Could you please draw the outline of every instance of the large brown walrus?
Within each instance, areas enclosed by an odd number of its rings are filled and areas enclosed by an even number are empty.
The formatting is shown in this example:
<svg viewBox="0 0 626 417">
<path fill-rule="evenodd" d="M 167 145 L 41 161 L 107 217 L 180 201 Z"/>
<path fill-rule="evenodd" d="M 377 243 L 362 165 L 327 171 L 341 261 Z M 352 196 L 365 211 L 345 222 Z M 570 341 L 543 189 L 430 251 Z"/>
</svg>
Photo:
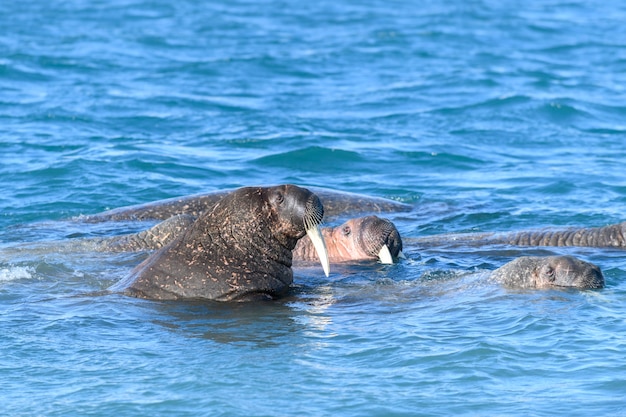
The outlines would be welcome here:
<svg viewBox="0 0 626 417">
<path fill-rule="evenodd" d="M 112 287 L 111 291 L 121 291 L 128 295 L 159 300 L 182 299 L 205 299 L 223 301 L 241 301 L 276 297 L 285 292 L 293 282 L 292 261 L 292 252 L 298 240 L 308 234 L 315 245 L 324 269 L 328 272 L 328 259 L 319 228 L 323 215 L 323 207 L 318 197 L 307 189 L 291 185 L 282 185 L 271 187 L 248 187 L 239 189 L 226 195 L 208 211 L 200 215 L 190 227 L 168 244 L 154 253 L 134 269 L 128 277 Z"/>
</svg>

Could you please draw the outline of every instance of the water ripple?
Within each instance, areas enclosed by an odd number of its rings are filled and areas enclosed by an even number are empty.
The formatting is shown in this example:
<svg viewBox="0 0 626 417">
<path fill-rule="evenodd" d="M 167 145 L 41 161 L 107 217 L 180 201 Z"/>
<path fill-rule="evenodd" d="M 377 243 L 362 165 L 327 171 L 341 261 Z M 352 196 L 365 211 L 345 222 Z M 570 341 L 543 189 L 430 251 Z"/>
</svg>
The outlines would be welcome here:
<svg viewBox="0 0 626 417">
<path fill-rule="evenodd" d="M 3 375 L 3 411 L 18 415 L 242 415 L 499 415 L 618 415 L 624 413 L 624 252 L 584 248 L 405 248 L 408 259 L 392 267 L 372 263 L 336 266 L 328 280 L 315 269 L 296 271 L 293 293 L 285 300 L 254 306 L 149 302 L 115 294 L 94 295 L 128 274 L 144 258 L 137 254 L 60 254 L 51 246 L 41 252 L 15 251 L 16 244 L 133 232 L 145 224 L 84 225 L 78 216 L 120 206 L 251 184 L 291 182 L 329 187 L 391 198 L 416 205 L 412 212 L 388 214 L 406 238 L 432 233 L 528 229 L 547 226 L 599 226 L 623 221 L 626 187 L 623 176 L 626 84 L 625 9 L 619 2 L 555 1 L 528 4 L 523 8 L 492 0 L 389 4 L 378 0 L 281 4 L 269 0 L 218 2 L 114 0 L 106 2 L 0 2 L 0 129 L 2 192 L 0 196 L 0 371 Z M 484 280 L 491 270 L 521 254 L 567 253 L 597 262 L 605 273 L 607 289 L 591 292 L 505 290 Z"/>
</svg>

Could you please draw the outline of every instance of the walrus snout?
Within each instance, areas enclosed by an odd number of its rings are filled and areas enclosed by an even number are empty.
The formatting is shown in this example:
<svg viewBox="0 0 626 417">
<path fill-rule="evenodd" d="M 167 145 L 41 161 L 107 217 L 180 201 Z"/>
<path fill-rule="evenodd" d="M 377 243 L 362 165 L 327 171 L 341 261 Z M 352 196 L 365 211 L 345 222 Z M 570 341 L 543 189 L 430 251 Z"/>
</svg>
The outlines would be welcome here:
<svg viewBox="0 0 626 417">
<path fill-rule="evenodd" d="M 324 209 L 322 204 L 320 200 L 317 195 L 311 194 L 307 200 L 305 207 L 304 220 L 305 227 L 307 227 L 307 229 L 309 225 L 321 225 L 324 214 Z"/>
<path fill-rule="evenodd" d="M 368 216 L 363 219 L 362 227 L 360 228 L 361 234 L 360 238 L 369 254 L 374 257 L 379 258 L 382 263 L 392 264 L 394 259 L 402 256 L 402 241 L 399 233 L 396 227 L 391 221 L 375 216 Z"/>
<path fill-rule="evenodd" d="M 596 265 L 570 256 L 563 256 L 559 257 L 555 257 L 556 261 L 553 267 L 554 271 L 554 285 L 565 287 L 572 287 L 584 289 L 597 289 L 604 288 L 605 284 L 605 280 L 600 268 Z"/>
<path fill-rule="evenodd" d="M 600 268 L 594 265 L 594 268 L 591 270 L 583 281 L 583 288 L 592 289 L 599 289 L 604 288 L 605 284 L 605 280 Z"/>
</svg>

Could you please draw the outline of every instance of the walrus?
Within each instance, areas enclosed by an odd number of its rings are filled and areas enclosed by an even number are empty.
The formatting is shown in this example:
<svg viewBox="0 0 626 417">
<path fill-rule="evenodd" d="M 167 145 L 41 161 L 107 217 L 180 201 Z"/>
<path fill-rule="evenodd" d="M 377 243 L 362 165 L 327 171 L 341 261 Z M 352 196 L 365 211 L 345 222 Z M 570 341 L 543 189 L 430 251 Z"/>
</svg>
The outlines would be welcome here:
<svg viewBox="0 0 626 417">
<path fill-rule="evenodd" d="M 402 240 L 399 232 L 392 222 L 374 215 L 350 219 L 337 227 L 326 227 L 321 230 L 328 249 L 330 263 L 366 260 L 378 260 L 384 264 L 393 264 L 395 260 L 404 256 L 402 252 Z M 294 260 L 303 261 L 316 260 L 311 247 L 310 240 L 305 237 L 298 242 L 293 252 Z"/>
<path fill-rule="evenodd" d="M 96 222 L 130 220 L 164 220 L 179 214 L 189 214 L 197 217 L 217 203 L 232 190 L 227 190 L 208 193 L 178 197 L 141 204 L 118 208 L 92 215 L 82 216 L 81 220 L 89 222 Z M 354 193 L 336 191 L 318 187 L 306 187 L 319 197 L 324 207 L 325 219 L 342 216 L 353 217 L 357 215 L 388 212 L 405 212 L 413 209 L 412 205 L 380 197 L 372 197 Z"/>
<path fill-rule="evenodd" d="M 490 279 L 510 288 L 531 289 L 564 288 L 589 289 L 598 289 L 604 287 L 604 277 L 599 267 L 593 264 L 571 256 L 548 256 L 544 257 L 530 256 L 522 256 L 509 262 L 491 273 Z"/>
<path fill-rule="evenodd" d="M 144 298 L 162 300 L 185 299 L 202 299 L 222 301 L 243 301 L 264 298 L 275 298 L 284 293 L 293 282 L 292 253 L 298 240 L 307 234 L 311 238 L 326 274 L 328 274 L 328 259 L 319 228 L 324 210 L 319 198 L 309 190 L 292 185 L 283 185 L 270 187 L 245 187 L 227 194 L 208 211 L 201 214 L 192 225 L 166 245 L 152 254 L 132 271 L 128 277 L 112 287 L 111 291 L 120 291 L 127 295 Z"/>
</svg>

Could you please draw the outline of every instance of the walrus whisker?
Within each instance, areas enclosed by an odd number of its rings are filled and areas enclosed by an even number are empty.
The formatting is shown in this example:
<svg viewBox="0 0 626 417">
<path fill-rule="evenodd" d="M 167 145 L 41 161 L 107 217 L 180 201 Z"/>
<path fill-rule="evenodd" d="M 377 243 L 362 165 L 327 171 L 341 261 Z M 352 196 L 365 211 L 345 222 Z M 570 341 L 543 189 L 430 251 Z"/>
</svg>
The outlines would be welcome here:
<svg viewBox="0 0 626 417">
<path fill-rule="evenodd" d="M 323 207 L 320 202 L 317 196 L 313 195 L 307 200 L 305 214 L 303 218 L 303 222 L 305 227 L 306 233 L 309 237 L 316 251 L 326 277 L 329 276 L 330 267 L 328 253 L 325 241 L 321 232 L 320 225 L 322 221 L 324 213 Z"/>
</svg>

